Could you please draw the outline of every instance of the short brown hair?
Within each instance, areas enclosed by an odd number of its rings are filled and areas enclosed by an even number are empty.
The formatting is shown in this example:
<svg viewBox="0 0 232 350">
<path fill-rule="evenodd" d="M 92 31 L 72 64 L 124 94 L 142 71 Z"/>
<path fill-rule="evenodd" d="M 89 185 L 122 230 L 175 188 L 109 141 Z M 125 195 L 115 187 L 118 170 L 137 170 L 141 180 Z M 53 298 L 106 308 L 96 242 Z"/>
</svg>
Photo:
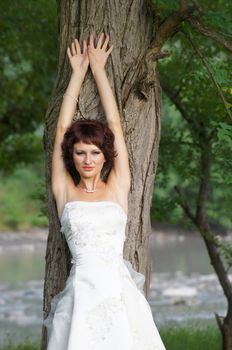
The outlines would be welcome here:
<svg viewBox="0 0 232 350">
<path fill-rule="evenodd" d="M 76 186 L 80 180 L 80 176 L 78 172 L 75 167 L 73 159 L 73 146 L 75 143 L 82 142 L 88 144 L 93 144 L 97 146 L 103 153 L 105 157 L 106 161 L 102 169 L 101 173 L 101 177 L 106 181 L 107 176 L 113 165 L 114 159 L 117 155 L 117 153 L 114 148 L 114 135 L 107 125 L 100 121 L 95 119 L 88 119 L 84 120 L 78 120 L 73 123 L 66 131 L 61 145 L 62 151 L 62 158 L 63 158 L 66 170 L 69 172 Z"/>
</svg>

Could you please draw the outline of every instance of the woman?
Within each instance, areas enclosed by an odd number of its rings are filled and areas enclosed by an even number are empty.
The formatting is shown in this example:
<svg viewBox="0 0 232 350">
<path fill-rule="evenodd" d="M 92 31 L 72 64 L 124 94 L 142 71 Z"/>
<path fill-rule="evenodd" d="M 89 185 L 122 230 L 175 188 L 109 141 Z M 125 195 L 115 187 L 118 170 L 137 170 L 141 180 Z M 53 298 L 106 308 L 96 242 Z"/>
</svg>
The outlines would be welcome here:
<svg viewBox="0 0 232 350">
<path fill-rule="evenodd" d="M 107 50 L 109 34 L 105 40 L 102 32 L 95 48 L 93 34 L 91 34 L 88 47 L 84 39 L 82 54 L 78 39 L 74 40 L 67 52 L 72 69 L 72 75 L 62 103 L 57 126 L 52 163 L 52 188 L 56 201 L 58 213 L 61 223 L 61 232 L 64 234 L 71 252 L 73 265 L 63 291 L 53 298 L 50 313 L 44 323 L 48 330 L 48 350 L 165 350 L 164 346 L 152 317 L 151 309 L 143 294 L 144 276 L 133 269 L 129 261 L 123 259 L 123 249 L 128 207 L 128 195 L 130 187 L 130 173 L 128 155 L 116 103 L 104 68 L 108 57 L 112 51 L 113 45 Z M 81 86 L 89 65 L 95 79 L 107 121 L 107 126 L 96 120 L 80 120 L 72 123 Z M 104 181 L 104 171 L 108 176 Z"/>
</svg>

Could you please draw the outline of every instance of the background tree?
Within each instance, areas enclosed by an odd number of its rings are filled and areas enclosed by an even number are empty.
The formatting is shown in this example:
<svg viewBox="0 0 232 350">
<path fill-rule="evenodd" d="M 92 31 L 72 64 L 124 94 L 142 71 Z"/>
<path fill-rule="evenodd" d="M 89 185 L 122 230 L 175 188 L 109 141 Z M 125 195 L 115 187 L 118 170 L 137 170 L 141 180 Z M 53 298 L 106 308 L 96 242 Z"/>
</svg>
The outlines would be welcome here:
<svg viewBox="0 0 232 350">
<path fill-rule="evenodd" d="M 179 123 L 168 118 L 168 127 L 164 128 L 164 136 L 161 141 L 161 155 L 164 151 L 160 165 L 163 179 L 168 179 L 172 173 L 172 184 L 166 192 L 166 196 L 155 202 L 155 208 L 164 207 L 161 202 L 166 202 L 171 208 L 177 205 L 182 209 L 184 214 L 198 230 L 204 241 L 212 265 L 218 277 L 227 301 L 228 309 L 225 317 L 215 314 L 223 339 L 223 349 L 230 349 L 232 345 L 231 339 L 232 319 L 232 284 L 229 278 L 229 274 L 232 263 L 232 244 L 223 242 L 222 237 L 226 229 L 231 229 L 231 193 L 228 189 L 232 182 L 232 162 L 230 158 L 225 156 L 230 154 L 232 149 L 231 82 L 230 58 L 227 51 L 232 49 L 229 45 L 222 45 L 222 36 L 218 42 L 207 40 L 194 31 L 191 19 L 189 25 L 188 21 L 167 45 L 172 48 L 172 57 L 163 61 L 159 67 L 162 88 L 170 103 L 174 105 L 180 116 Z M 228 15 L 221 7 L 214 4 L 207 4 L 206 23 L 215 24 L 225 36 L 230 29 L 230 22 L 224 22 Z M 179 70 L 174 69 L 180 61 Z M 216 24 L 214 19 L 217 13 L 217 19 Z M 218 209 L 218 203 L 223 203 Z M 201 9 L 201 13 L 205 13 L 205 10 Z M 172 134 L 172 142 L 169 141 Z M 218 211 L 216 216 L 214 211 Z"/>
<path fill-rule="evenodd" d="M 161 213 L 159 208 L 173 208 L 177 206 L 182 208 L 184 214 L 198 230 L 204 241 L 212 265 L 217 275 L 227 301 L 228 309 L 225 317 L 215 314 L 223 339 L 223 349 L 232 349 L 232 285 L 229 274 L 232 263 L 232 245 L 223 241 L 222 237 L 226 230 L 231 229 L 231 207 L 232 197 L 228 187 L 232 182 L 232 161 L 227 155 L 231 153 L 232 148 L 231 83 L 230 58 L 227 51 L 231 51 L 231 43 L 225 43 L 221 33 L 219 37 L 208 28 L 207 32 L 211 38 L 207 41 L 195 31 L 196 24 L 202 30 L 207 23 L 214 24 L 220 31 L 224 30 L 225 38 L 232 24 L 228 21 L 228 15 L 232 9 L 229 3 L 224 7 L 212 3 L 207 5 L 207 14 L 203 8 L 199 9 L 205 21 L 204 26 L 198 19 L 192 18 L 182 26 L 180 30 L 166 45 L 172 48 L 172 57 L 162 61 L 159 67 L 162 88 L 166 96 L 179 112 L 178 118 L 173 120 L 169 117 L 168 122 L 164 123 L 163 136 L 161 140 L 161 159 L 160 166 L 161 170 L 156 186 L 162 185 L 169 188 L 165 193 L 164 197 L 158 197 L 154 204 L 154 212 L 159 209 L 159 216 L 164 219 L 168 212 Z M 177 71 L 178 62 L 184 62 Z M 216 43 L 213 39 L 217 38 Z"/>
<path fill-rule="evenodd" d="M 56 28 L 56 8 L 54 0 L 49 1 L 41 0 L 37 1 L 33 0 L 27 1 L 20 0 L 9 3 L 3 1 L 0 5 L 1 30 L 0 35 L 0 68 L 1 74 L 0 87 L 1 91 L 0 108 L 0 199 L 2 204 L 0 208 L 1 221 L 0 226 L 1 230 L 24 230 L 36 226 L 47 225 L 44 171 L 44 155 L 42 142 L 44 118 L 50 93 L 55 76 L 55 65 L 57 61 Z"/>
<path fill-rule="evenodd" d="M 40 2 L 33 0 L 25 2 L 26 1 L 12 1 L 10 5 L 6 2 L 1 3 L 0 63 L 1 76 L 0 85 L 1 92 L 0 109 L 0 124 L 1 122 L 0 135 L 1 140 L 0 149 L 0 165 L 1 173 L 9 175 L 19 164 L 25 164 L 41 162 L 43 151 L 41 136 L 43 132 L 43 120 L 47 105 L 47 97 L 50 93 L 52 84 L 54 80 L 56 56 L 55 25 L 55 1 L 50 1 L 40 0 Z"/>
</svg>

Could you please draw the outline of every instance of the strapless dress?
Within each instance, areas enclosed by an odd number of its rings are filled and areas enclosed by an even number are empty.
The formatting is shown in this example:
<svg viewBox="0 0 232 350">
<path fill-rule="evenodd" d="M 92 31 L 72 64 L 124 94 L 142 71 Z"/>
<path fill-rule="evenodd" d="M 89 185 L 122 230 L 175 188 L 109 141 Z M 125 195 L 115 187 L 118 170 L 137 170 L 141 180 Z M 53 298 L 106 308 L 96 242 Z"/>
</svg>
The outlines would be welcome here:
<svg viewBox="0 0 232 350">
<path fill-rule="evenodd" d="M 61 219 L 61 231 L 64 235 L 72 256 L 72 266 L 63 290 L 52 299 L 50 313 L 43 323 L 47 327 L 48 341 L 47 350 L 166 350 L 153 318 L 150 306 L 144 295 L 143 289 L 145 280 L 144 275 L 134 270 L 130 262 L 123 258 L 123 248 L 126 237 L 125 232 L 127 221 L 127 216 L 122 208 L 118 203 L 109 201 L 92 202 L 78 201 L 66 202 Z"/>
</svg>

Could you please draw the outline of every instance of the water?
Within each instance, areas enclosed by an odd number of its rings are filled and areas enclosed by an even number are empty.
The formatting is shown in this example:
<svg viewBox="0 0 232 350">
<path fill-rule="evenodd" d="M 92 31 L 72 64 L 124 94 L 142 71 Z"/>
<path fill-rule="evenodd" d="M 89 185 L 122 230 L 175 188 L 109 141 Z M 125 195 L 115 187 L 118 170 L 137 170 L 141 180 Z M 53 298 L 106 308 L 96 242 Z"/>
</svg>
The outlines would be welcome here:
<svg viewBox="0 0 232 350">
<path fill-rule="evenodd" d="M 150 253 L 152 257 L 153 269 L 152 280 L 149 298 L 148 299 L 152 309 L 154 319 L 158 325 L 172 325 L 177 323 L 186 324 L 197 324 L 203 327 L 209 324 L 216 324 L 214 313 L 216 312 L 221 316 L 225 316 L 227 304 L 222 289 L 212 266 L 203 241 L 197 232 L 192 234 L 188 233 L 178 234 L 166 234 L 157 228 L 155 233 L 150 241 Z M 231 235 L 225 238 L 231 242 Z M 232 282 L 232 274 L 229 277 Z"/>
<path fill-rule="evenodd" d="M 41 334 L 42 311 L 43 283 L 45 263 L 45 251 L 47 236 L 47 231 L 35 231 L 29 234 L 27 233 L 1 233 L 0 236 L 0 346 L 10 341 L 17 343 L 28 340 L 39 342 Z"/>
<path fill-rule="evenodd" d="M 172 234 L 164 235 L 162 231 L 156 229 L 156 233 L 150 237 L 150 250 L 153 261 L 153 270 L 150 293 L 148 300 L 151 306 L 154 319 L 158 327 L 175 323 L 197 323 L 203 326 L 207 323 L 215 323 L 214 316 L 215 311 L 224 316 L 226 308 L 226 302 L 216 276 L 212 268 L 201 238 L 196 234 L 186 235 Z M 29 339 L 39 342 L 41 334 L 43 286 L 46 240 L 48 232 L 44 231 L 36 231 L 29 234 L 22 234 L 14 233 L 0 234 L 0 345 L 5 344 L 9 338 L 15 343 Z"/>
</svg>

